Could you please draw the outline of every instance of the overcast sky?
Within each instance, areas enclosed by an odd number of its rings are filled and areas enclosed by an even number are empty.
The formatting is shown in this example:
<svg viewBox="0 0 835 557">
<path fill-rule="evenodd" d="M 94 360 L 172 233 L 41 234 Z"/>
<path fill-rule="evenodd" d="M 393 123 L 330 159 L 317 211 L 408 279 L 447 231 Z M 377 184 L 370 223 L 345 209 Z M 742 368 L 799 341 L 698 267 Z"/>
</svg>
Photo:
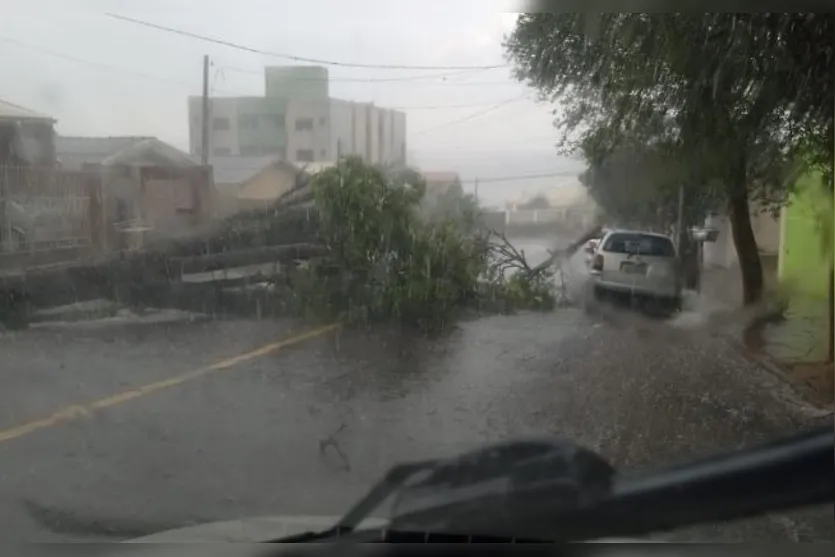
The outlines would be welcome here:
<svg viewBox="0 0 835 557">
<path fill-rule="evenodd" d="M 246 52 L 148 28 L 107 17 L 109 12 L 217 38 L 266 51 L 327 60 L 371 64 L 450 66 L 503 64 L 501 37 L 513 28 L 512 4 L 502 0 L 427 0 L 410 2 L 385 0 L 245 0 L 218 2 L 193 0 L 0 0 L 3 15 L 0 22 L 0 98 L 57 117 L 57 132 L 67 135 L 153 135 L 187 151 L 188 147 L 186 96 L 200 94 L 202 55 L 207 54 L 212 58 L 211 86 L 214 95 L 263 95 L 263 66 L 293 64 L 290 60 Z M 552 126 L 551 106 L 534 103 L 533 93 L 511 79 L 509 67 L 462 72 L 405 69 L 389 70 L 330 66 L 331 96 L 398 108 L 407 112 L 409 158 L 427 170 L 457 170 L 467 179 L 553 172 L 579 167 L 557 156 L 553 145 L 558 135 Z M 535 191 L 548 183 L 535 180 L 522 183 L 483 184 L 479 192 L 488 199 L 516 198 L 522 190 Z M 506 103 L 492 112 L 458 123 L 453 122 L 501 104 Z M 393 78 L 409 78 L 401 81 L 378 81 Z"/>
</svg>

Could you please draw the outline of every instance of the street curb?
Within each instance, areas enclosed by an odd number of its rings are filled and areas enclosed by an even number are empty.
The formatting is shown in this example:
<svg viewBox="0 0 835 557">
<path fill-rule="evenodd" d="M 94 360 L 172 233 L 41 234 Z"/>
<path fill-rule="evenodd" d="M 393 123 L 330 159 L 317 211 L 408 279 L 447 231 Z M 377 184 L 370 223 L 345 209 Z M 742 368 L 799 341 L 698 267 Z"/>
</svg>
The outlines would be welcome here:
<svg viewBox="0 0 835 557">
<path fill-rule="evenodd" d="M 770 355 L 750 349 L 740 340 L 731 335 L 722 335 L 726 342 L 748 360 L 756 364 L 790 389 L 806 405 L 821 413 L 820 417 L 832 416 L 835 412 L 835 404 L 823 404 L 819 402 L 817 393 L 811 388 L 793 378 L 790 371 L 781 363 Z"/>
</svg>

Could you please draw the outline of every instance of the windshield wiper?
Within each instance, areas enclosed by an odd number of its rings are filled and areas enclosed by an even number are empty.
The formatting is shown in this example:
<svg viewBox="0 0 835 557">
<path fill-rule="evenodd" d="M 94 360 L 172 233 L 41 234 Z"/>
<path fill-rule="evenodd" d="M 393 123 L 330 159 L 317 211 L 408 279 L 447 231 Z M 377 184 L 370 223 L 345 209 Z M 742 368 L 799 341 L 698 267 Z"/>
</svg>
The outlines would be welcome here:
<svg viewBox="0 0 835 557">
<path fill-rule="evenodd" d="M 377 484 L 332 527 L 326 530 L 317 532 L 311 531 L 271 541 L 285 543 L 303 543 L 341 537 L 351 532 L 390 496 L 395 493 L 410 476 L 419 471 L 428 469 L 438 463 L 435 459 L 421 462 L 408 463 L 396 466 L 390 470 L 383 479 Z"/>
<path fill-rule="evenodd" d="M 832 479 L 835 468 L 835 430 L 828 426 L 772 443 L 716 455 L 652 473 L 628 476 L 616 475 L 598 455 L 569 443 L 544 441 L 505 443 L 451 459 L 397 466 L 334 527 L 326 531 L 277 540 L 281 542 L 321 541 L 331 539 L 366 541 L 449 540 L 452 535 L 464 540 L 479 536 L 502 537 L 511 540 L 583 541 L 619 536 L 638 536 L 693 524 L 742 518 L 784 509 L 833 501 Z M 363 531 L 353 530 L 391 495 L 398 497 L 396 512 L 386 528 Z"/>
</svg>

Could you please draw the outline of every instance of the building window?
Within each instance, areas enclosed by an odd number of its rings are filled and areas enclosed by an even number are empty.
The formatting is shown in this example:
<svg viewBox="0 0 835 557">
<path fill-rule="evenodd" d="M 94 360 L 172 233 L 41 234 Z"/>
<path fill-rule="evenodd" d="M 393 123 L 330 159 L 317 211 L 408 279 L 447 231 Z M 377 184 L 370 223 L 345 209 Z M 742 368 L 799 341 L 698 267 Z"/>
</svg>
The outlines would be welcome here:
<svg viewBox="0 0 835 557">
<path fill-rule="evenodd" d="M 326 117 L 322 116 L 320 117 L 319 118 L 319 126 L 325 126 L 327 122 L 327 121 Z"/>
<path fill-rule="evenodd" d="M 296 162 L 314 162 L 314 151 L 310 149 L 301 149 L 296 151 Z"/>
<path fill-rule="evenodd" d="M 242 129 L 258 129 L 258 115 L 252 114 L 241 114 L 239 120 L 239 127 Z"/>
<path fill-rule="evenodd" d="M 256 145 L 244 145 L 246 146 L 241 146 L 240 151 L 242 156 L 259 156 L 262 154 L 262 150 L 260 146 Z"/>
<path fill-rule="evenodd" d="M 215 131 L 219 131 L 231 129 L 230 128 L 229 118 L 214 118 L 213 120 L 212 129 Z"/>
<path fill-rule="evenodd" d="M 285 114 L 267 114 L 262 116 L 263 120 L 270 126 L 279 129 L 284 129 L 286 124 L 285 123 Z"/>
<path fill-rule="evenodd" d="M 295 131 L 313 130 L 313 118 L 300 118 L 295 121 Z"/>
<path fill-rule="evenodd" d="M 227 148 L 214 148 L 212 151 L 213 156 L 230 156 L 231 154 L 231 149 Z"/>
</svg>

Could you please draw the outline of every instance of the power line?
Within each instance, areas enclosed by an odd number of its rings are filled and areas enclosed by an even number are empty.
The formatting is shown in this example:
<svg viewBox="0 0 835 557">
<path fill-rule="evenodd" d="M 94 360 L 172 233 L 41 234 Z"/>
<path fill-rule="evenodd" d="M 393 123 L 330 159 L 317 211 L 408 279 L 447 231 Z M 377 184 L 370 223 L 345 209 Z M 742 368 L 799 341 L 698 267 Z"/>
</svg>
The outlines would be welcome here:
<svg viewBox="0 0 835 557">
<path fill-rule="evenodd" d="M 446 79 L 446 77 L 458 76 L 481 70 L 459 70 L 457 71 L 423 75 L 395 77 L 396 78 L 353 78 L 331 77 L 326 78 L 308 77 L 294 77 L 294 81 L 327 82 L 345 82 L 368 83 L 401 82 L 412 82 L 427 79 Z M 263 76 L 265 71 L 261 71 L 230 66 L 223 66 L 224 69 L 239 73 Z"/>
<path fill-rule="evenodd" d="M 192 89 L 194 85 L 187 82 L 146 73 L 108 64 L 75 57 L 56 51 L 0 35 L 0 41 L 12 44 L 38 52 L 42 54 L 108 71 L 130 75 L 136 77 L 177 86 L 181 88 Z M 382 108 L 394 110 L 434 110 L 472 108 L 482 106 L 495 104 L 493 100 L 484 102 L 443 105 L 396 106 L 387 106 Z M 212 92 L 248 97 L 260 97 L 254 93 L 248 93 L 217 87 L 213 84 L 211 88 Z M 217 82 L 217 77 L 224 78 L 223 71 L 227 67 L 217 67 L 214 76 L 213 82 Z"/>
<path fill-rule="evenodd" d="M 575 177 L 579 172 L 553 172 L 555 173 L 534 174 L 498 177 L 492 178 L 478 178 L 479 184 L 490 183 L 498 183 L 502 182 L 526 180 L 543 178 L 560 177 Z"/>
<path fill-rule="evenodd" d="M 521 100 L 525 98 L 523 95 L 506 100 L 489 107 L 486 109 L 470 114 L 464 117 L 453 120 L 437 126 L 418 131 L 414 135 L 421 135 L 425 133 L 433 132 L 439 130 L 484 116 L 502 108 L 507 105 Z"/>
<path fill-rule="evenodd" d="M 412 84 L 426 80 L 442 79 L 438 82 L 418 83 L 426 86 L 485 86 L 517 84 L 512 81 L 446 81 L 447 77 L 459 76 L 483 70 L 461 70 L 459 71 L 449 72 L 416 76 L 407 76 L 396 78 L 351 78 L 331 77 L 327 78 L 307 77 L 293 78 L 298 81 L 319 82 L 364 83 L 403 83 Z M 225 69 L 242 74 L 263 76 L 264 72 L 255 70 L 228 66 L 224 66 Z"/>
<path fill-rule="evenodd" d="M 187 88 L 191 88 L 191 84 L 184 82 L 150 74 L 135 71 L 94 61 L 79 58 L 3 36 L 0 36 L 0 41 L 18 45 L 54 57 L 106 70 L 125 74 Z M 412 135 L 420 135 L 462 123 L 486 115 L 499 109 L 506 105 L 523 99 L 524 95 L 496 103 L 477 103 L 450 105 L 419 106 L 415 107 L 402 106 L 396 107 L 382 107 L 387 109 L 404 111 L 413 110 L 432 110 L 470 108 L 487 104 L 491 105 L 486 109 L 445 123 L 435 127 L 419 131 Z M 244 96 L 257 96 L 218 88 L 212 86 L 212 91 L 221 92 Z M 224 68 L 217 68 L 215 74 L 215 80 Z"/>
<path fill-rule="evenodd" d="M 289 54 L 272 52 L 243 45 L 229 41 L 152 23 L 112 13 L 105 13 L 104 16 L 167 32 L 244 51 L 257 54 L 301 62 L 344 67 L 367 68 L 399 70 L 403 69 L 426 70 L 485 70 L 509 66 L 507 64 L 499 64 L 475 66 L 437 66 L 413 65 L 354 63 L 305 57 Z"/>
<path fill-rule="evenodd" d="M 383 107 L 394 110 L 433 110 L 450 109 L 473 108 L 490 105 L 496 105 L 497 101 L 486 101 L 482 102 L 444 105 L 402 106 L 389 106 Z M 499 104 L 506 102 L 502 101 Z"/>
</svg>

